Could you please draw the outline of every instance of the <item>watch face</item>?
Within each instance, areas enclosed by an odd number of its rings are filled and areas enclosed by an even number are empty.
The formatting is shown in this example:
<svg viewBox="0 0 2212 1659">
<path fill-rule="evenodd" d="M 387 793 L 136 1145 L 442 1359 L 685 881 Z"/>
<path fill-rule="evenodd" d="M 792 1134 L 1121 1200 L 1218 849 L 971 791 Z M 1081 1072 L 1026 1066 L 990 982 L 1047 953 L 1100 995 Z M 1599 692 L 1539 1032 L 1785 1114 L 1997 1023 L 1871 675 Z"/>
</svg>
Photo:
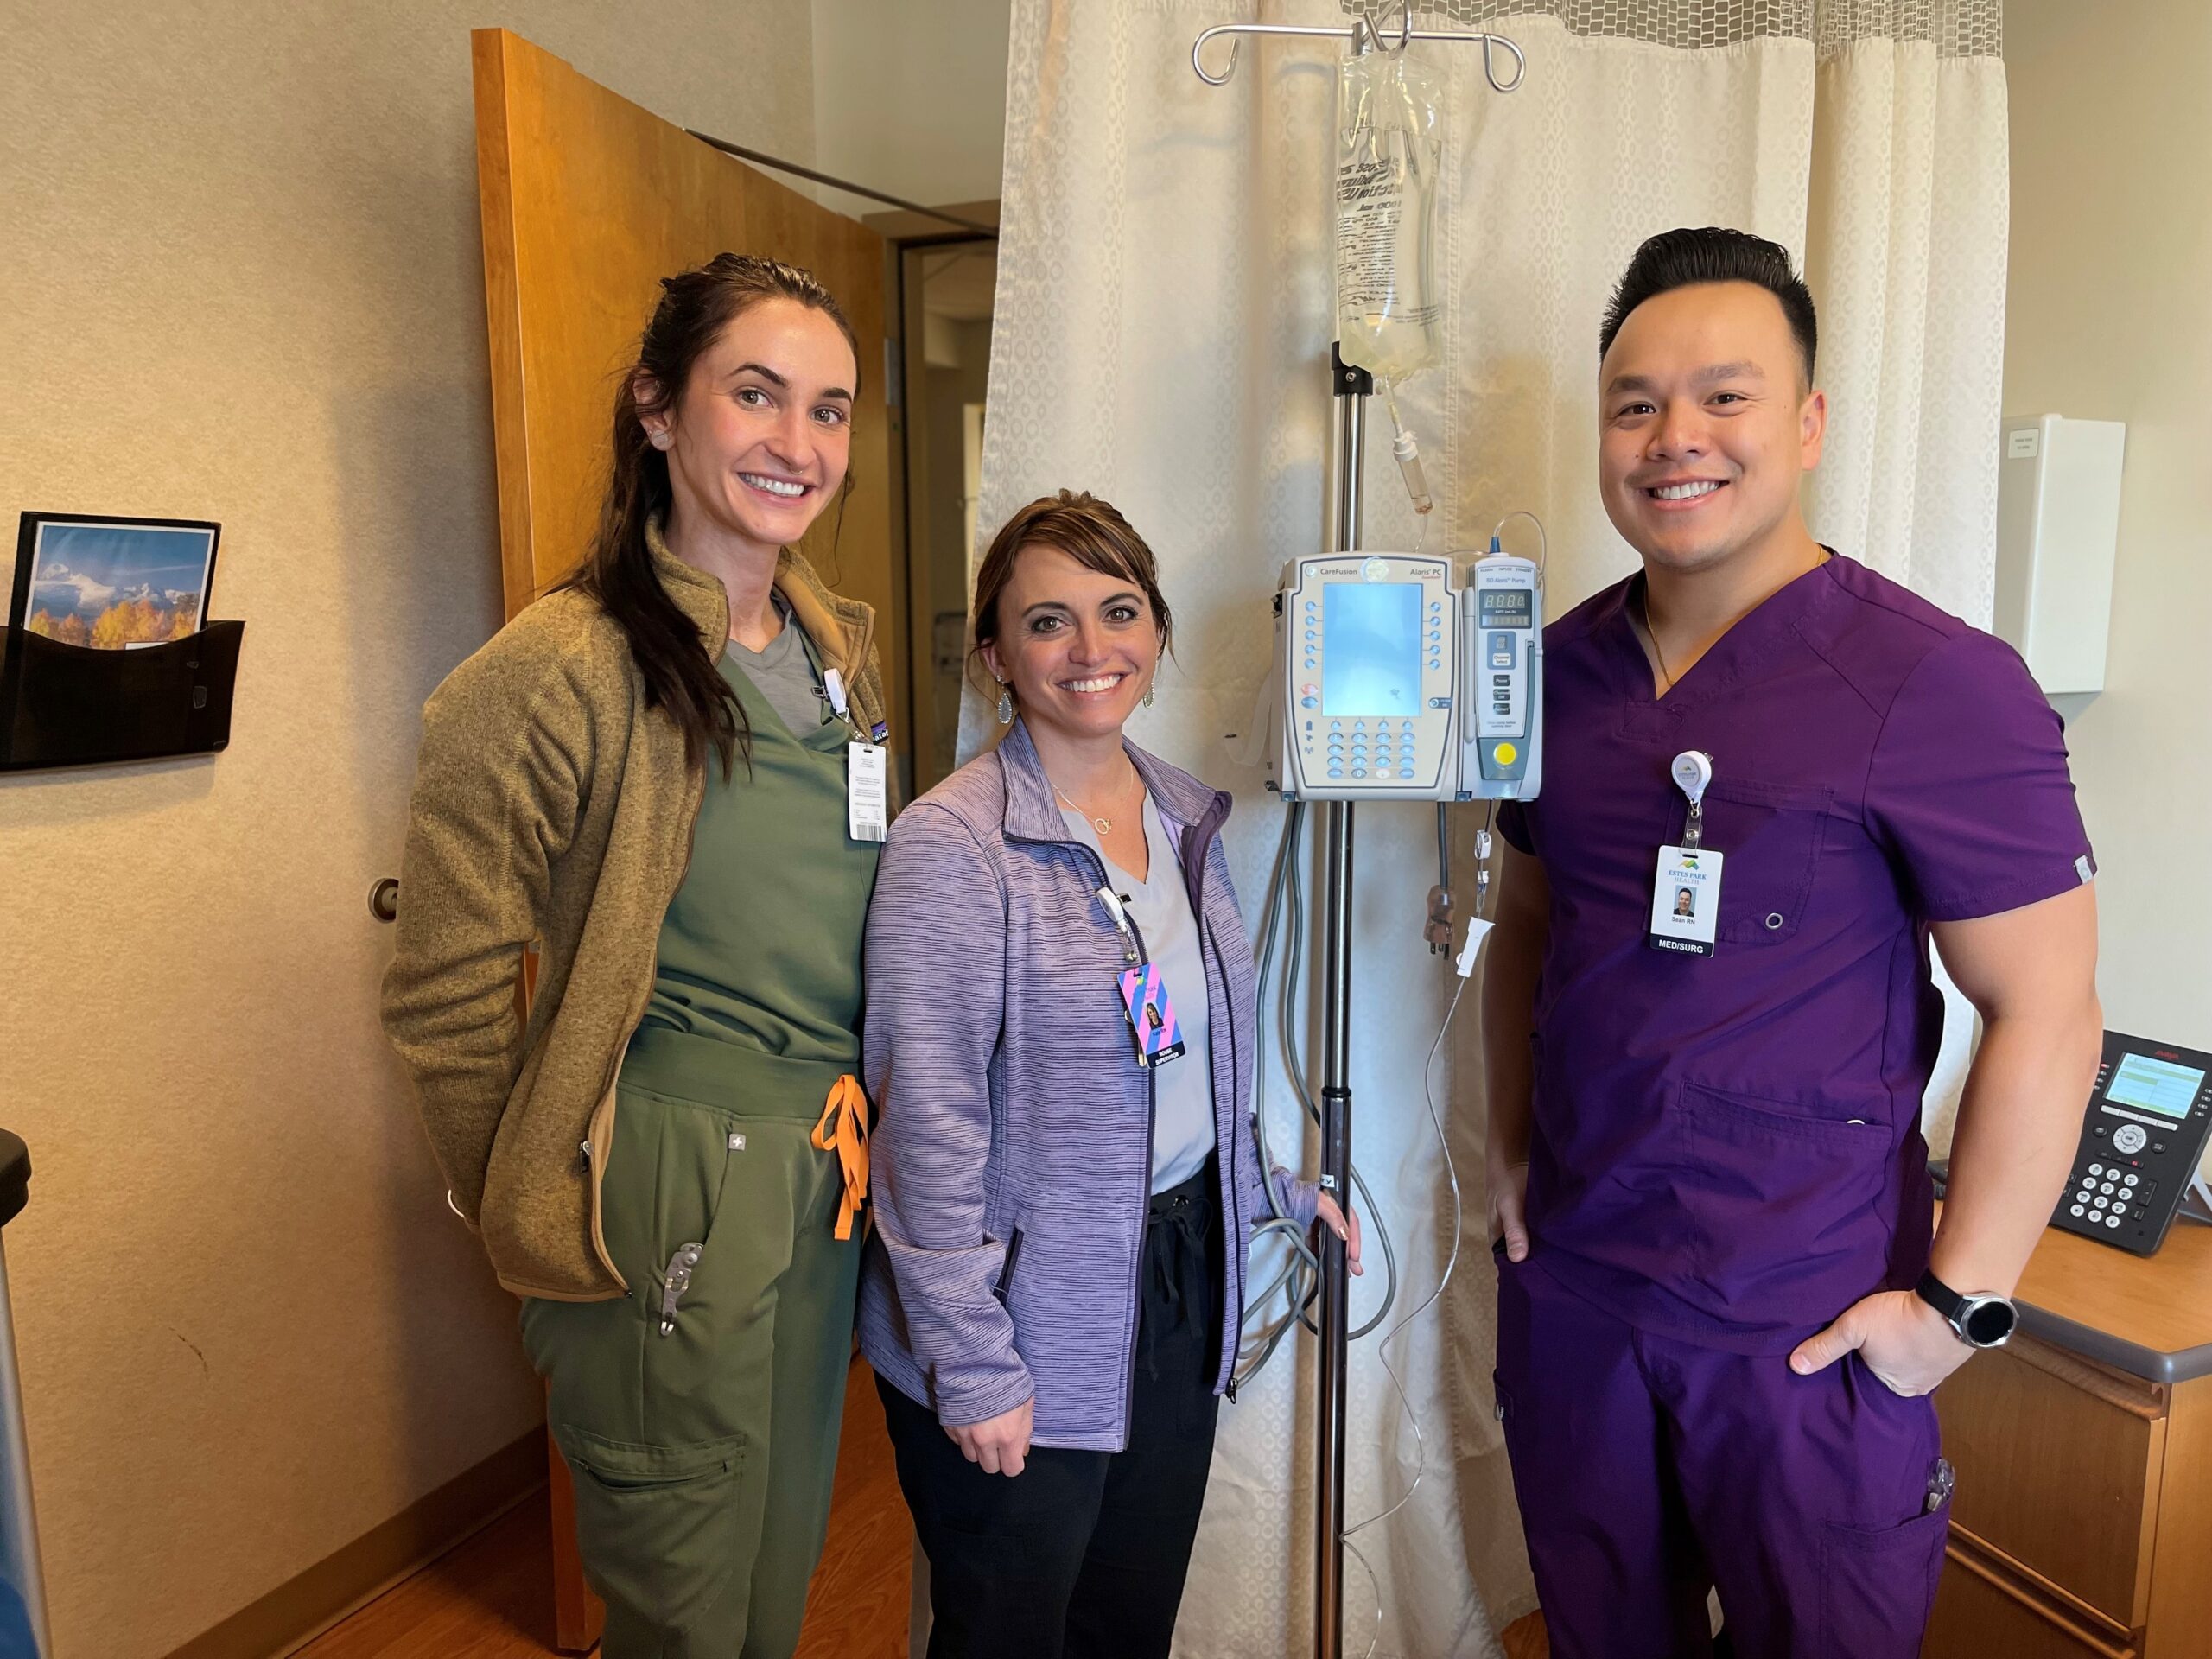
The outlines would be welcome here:
<svg viewBox="0 0 2212 1659">
<path fill-rule="evenodd" d="M 2016 1310 L 2008 1300 L 1993 1299 L 1974 1305 L 1966 1314 L 1963 1323 L 1967 1340 L 1976 1345 L 1985 1347 L 2000 1344 L 2012 1333 L 2017 1319 Z"/>
</svg>

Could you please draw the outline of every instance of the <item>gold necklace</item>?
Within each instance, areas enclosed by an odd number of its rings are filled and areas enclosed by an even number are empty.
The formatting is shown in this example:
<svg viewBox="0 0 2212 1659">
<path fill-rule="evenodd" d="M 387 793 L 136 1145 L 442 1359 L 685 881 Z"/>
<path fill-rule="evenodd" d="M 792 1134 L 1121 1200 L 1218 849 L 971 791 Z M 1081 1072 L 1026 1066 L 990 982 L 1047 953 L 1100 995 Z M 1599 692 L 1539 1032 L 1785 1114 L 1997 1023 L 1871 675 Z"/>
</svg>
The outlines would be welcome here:
<svg viewBox="0 0 2212 1659">
<path fill-rule="evenodd" d="M 1676 681 L 1669 670 L 1656 637 L 1656 626 L 1651 619 L 1647 587 L 1641 597 L 1640 607 L 1645 637 L 1650 644 L 1652 654 L 1663 682 L 1657 695 L 1662 698 Z"/>
<path fill-rule="evenodd" d="M 1052 783 L 1053 792 L 1068 806 L 1087 819 L 1102 837 L 1111 832 L 1111 821 L 1108 817 L 1092 814 L 1068 795 L 1055 783 Z"/>
</svg>

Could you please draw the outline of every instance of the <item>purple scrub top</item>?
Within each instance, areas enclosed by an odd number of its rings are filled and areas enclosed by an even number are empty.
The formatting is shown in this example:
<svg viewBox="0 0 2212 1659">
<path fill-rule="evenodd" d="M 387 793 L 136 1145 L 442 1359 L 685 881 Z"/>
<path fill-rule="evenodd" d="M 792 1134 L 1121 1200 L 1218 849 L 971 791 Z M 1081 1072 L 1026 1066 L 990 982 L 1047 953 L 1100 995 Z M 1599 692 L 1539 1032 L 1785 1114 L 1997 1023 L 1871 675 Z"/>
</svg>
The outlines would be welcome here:
<svg viewBox="0 0 2212 1659">
<path fill-rule="evenodd" d="M 1927 1263 L 1934 1216 L 1919 1109 L 1942 1038 L 1942 1003 L 1929 976 L 1929 923 L 2000 914 L 2087 883 L 2094 869 L 2069 777 L 2061 723 L 2012 649 L 1839 555 L 1778 591 L 1739 622 L 1660 700 L 1630 617 L 1641 575 L 1603 591 L 1546 630 L 1545 718 L 1549 751 L 1541 798 L 1500 813 L 1501 832 L 1544 864 L 1552 893 L 1551 933 L 1536 998 L 1529 1219 L 1537 1257 L 1571 1288 L 1636 1326 L 1742 1353 L 1783 1353 L 1866 1294 L 1913 1286 Z M 1715 956 L 1664 953 L 1645 944 L 1659 846 L 1681 840 L 1688 802 L 1669 776 L 1672 758 L 1692 747 L 1713 757 L 1703 844 L 1725 855 Z"/>
</svg>

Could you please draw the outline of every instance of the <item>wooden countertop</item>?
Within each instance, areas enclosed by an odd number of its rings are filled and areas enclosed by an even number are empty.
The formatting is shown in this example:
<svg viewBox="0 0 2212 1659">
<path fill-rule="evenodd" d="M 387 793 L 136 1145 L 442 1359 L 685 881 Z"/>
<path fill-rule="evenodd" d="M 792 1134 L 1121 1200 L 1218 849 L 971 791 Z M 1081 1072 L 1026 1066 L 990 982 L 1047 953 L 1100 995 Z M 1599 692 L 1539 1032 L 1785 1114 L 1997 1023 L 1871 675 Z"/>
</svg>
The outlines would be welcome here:
<svg viewBox="0 0 2212 1659">
<path fill-rule="evenodd" d="M 2054 1344 L 2152 1381 L 2171 1383 L 2212 1374 L 2212 1228 L 2177 1217 L 2158 1253 L 2144 1258 L 2056 1228 L 2047 1228 L 2014 1293 L 2024 1329 Z"/>
</svg>

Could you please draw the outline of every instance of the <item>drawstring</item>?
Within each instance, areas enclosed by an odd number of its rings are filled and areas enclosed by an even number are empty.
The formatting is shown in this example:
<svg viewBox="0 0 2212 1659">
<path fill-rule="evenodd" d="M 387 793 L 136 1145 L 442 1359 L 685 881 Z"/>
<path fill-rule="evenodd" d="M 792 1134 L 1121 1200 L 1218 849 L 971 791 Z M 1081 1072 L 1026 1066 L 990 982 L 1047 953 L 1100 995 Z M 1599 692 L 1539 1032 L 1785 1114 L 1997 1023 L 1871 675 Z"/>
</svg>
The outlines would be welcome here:
<svg viewBox="0 0 2212 1659">
<path fill-rule="evenodd" d="M 849 1074 L 841 1077 L 830 1090 L 823 1116 L 812 1133 L 812 1143 L 817 1149 L 837 1152 L 842 1168 L 844 1186 L 834 1235 L 836 1239 L 846 1240 L 852 1236 L 853 1222 L 866 1203 L 869 1179 L 868 1103 L 858 1081 Z"/>
<path fill-rule="evenodd" d="M 1145 1313 L 1160 1312 L 1165 1318 L 1140 1317 L 1139 1359 L 1150 1380 L 1159 1380 L 1157 1343 L 1201 1316 L 1210 1299 L 1211 1267 L 1207 1247 L 1213 1217 L 1210 1195 L 1187 1190 L 1198 1182 L 1154 1197 L 1147 1218 L 1146 1246 L 1152 1281 L 1151 1306 Z"/>
</svg>

